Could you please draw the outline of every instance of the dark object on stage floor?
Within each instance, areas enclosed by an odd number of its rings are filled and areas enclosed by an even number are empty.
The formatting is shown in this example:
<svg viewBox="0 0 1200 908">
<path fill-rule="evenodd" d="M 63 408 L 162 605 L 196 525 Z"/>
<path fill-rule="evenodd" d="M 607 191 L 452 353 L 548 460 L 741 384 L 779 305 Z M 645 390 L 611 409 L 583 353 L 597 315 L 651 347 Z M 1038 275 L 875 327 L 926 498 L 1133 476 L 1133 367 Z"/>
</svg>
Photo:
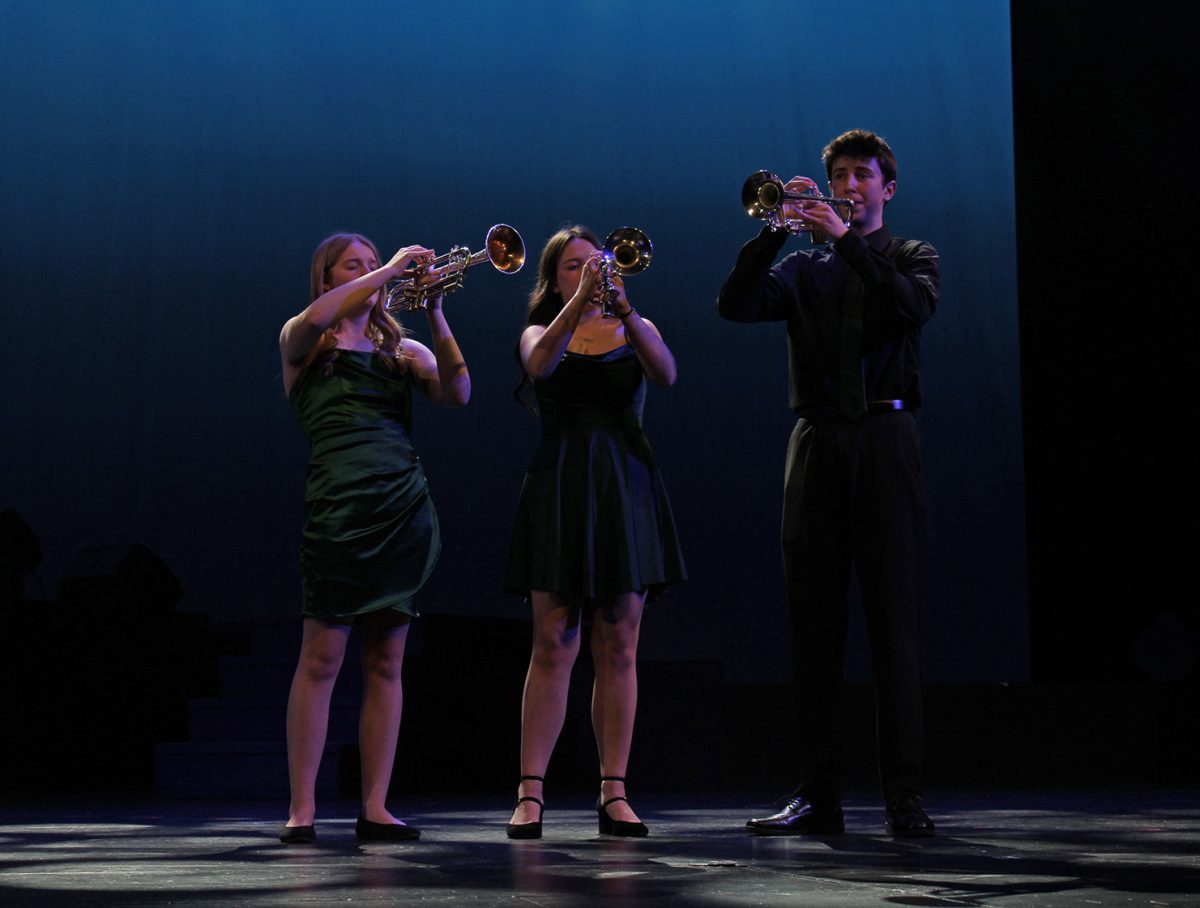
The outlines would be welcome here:
<svg viewBox="0 0 1200 908">
<path fill-rule="evenodd" d="M 746 822 L 747 829 L 755 833 L 765 835 L 831 835 L 842 834 L 845 830 L 843 810 L 839 802 L 815 804 L 798 793 L 786 802 L 782 810 L 768 817 L 752 819 Z"/>
<path fill-rule="evenodd" d="M 16 606 L 24 600 L 24 576 L 34 571 L 41 564 L 40 542 L 31 529 L 13 509 L 0 510 L 0 607 Z"/>
<path fill-rule="evenodd" d="M 295 844 L 308 844 L 316 841 L 315 825 L 305 825 L 292 827 L 284 826 L 279 837 L 281 843 L 290 845 Z"/>
<path fill-rule="evenodd" d="M 1182 682 L 1195 673 L 1197 666 L 1197 639 L 1195 633 L 1170 610 L 1159 613 L 1137 636 L 1129 650 L 1130 658 L 1145 674 L 1151 681 L 1162 683 Z"/>
<path fill-rule="evenodd" d="M 885 810 L 885 832 L 895 837 L 926 837 L 935 835 L 934 824 L 925 812 L 919 795 L 910 792 L 898 795 L 889 800 Z"/>
<path fill-rule="evenodd" d="M 169 612 L 183 596 L 182 587 L 172 571 L 155 555 L 143 545 L 135 543 L 94 547 L 81 551 L 60 582 L 58 599 L 60 603 L 100 611 L 116 611 L 139 614 Z"/>
<path fill-rule="evenodd" d="M 375 823 L 360 815 L 357 820 L 355 831 L 358 839 L 364 841 L 414 841 L 420 839 L 420 830 L 415 827 L 404 824 Z"/>
</svg>

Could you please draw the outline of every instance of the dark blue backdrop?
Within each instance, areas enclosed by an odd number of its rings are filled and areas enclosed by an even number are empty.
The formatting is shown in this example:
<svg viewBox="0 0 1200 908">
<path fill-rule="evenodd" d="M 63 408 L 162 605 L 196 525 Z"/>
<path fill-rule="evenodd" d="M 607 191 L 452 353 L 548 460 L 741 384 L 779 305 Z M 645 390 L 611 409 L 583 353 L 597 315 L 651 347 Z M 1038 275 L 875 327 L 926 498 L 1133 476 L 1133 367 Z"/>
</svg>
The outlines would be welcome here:
<svg viewBox="0 0 1200 908">
<path fill-rule="evenodd" d="M 534 255 L 563 222 L 582 221 L 600 232 L 635 223 L 654 239 L 653 267 L 628 282 L 631 299 L 658 324 L 680 360 L 677 387 L 651 393 L 646 419 L 683 531 L 692 579 L 653 609 L 643 634 L 645 656 L 719 658 L 733 680 L 772 681 L 789 674 L 777 532 L 783 453 L 790 426 L 782 326 L 736 326 L 716 319 L 712 300 L 740 245 L 758 230 L 737 203 L 742 179 L 758 168 L 820 176 L 819 148 L 834 134 L 857 125 L 885 134 L 900 158 L 899 191 L 887 214 L 894 233 L 931 240 L 943 254 L 943 305 L 924 337 L 927 406 L 922 415 L 928 505 L 926 671 L 930 681 L 1019 680 L 1028 676 L 1028 629 L 1018 367 L 1008 2 L 866 0 L 848 11 L 810 2 L 625 2 L 408 5 L 372 0 L 345 2 L 7 0 L 0 8 L 0 159 L 6 280 L 0 507 L 14 507 L 40 536 L 46 561 L 38 576 L 48 596 L 81 548 L 140 540 L 172 567 L 187 591 L 183 607 L 223 618 L 295 615 L 305 448 L 280 389 L 276 338 L 281 323 L 305 304 L 308 261 L 315 242 L 334 229 L 362 230 L 388 251 L 406 243 L 479 246 L 488 226 L 502 220 L 519 227 Z M 534 268 L 508 278 L 478 267 L 446 308 L 472 370 L 475 397 L 465 411 L 418 407 L 416 432 L 443 521 L 446 554 L 422 607 L 428 612 L 521 615 L 522 603 L 498 592 L 514 503 L 536 427 L 512 401 L 513 350 Z M 861 629 L 856 626 L 850 663 L 856 678 L 867 673 Z"/>
</svg>

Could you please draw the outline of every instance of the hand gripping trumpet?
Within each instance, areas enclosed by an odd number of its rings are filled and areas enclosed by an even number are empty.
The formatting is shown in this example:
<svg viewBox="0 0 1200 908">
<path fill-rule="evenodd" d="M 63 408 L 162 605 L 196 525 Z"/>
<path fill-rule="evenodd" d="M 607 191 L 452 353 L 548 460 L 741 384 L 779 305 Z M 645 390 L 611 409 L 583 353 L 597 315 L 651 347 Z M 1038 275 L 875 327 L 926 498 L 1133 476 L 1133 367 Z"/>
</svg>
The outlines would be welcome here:
<svg viewBox="0 0 1200 908">
<path fill-rule="evenodd" d="M 385 308 L 391 313 L 426 308 L 429 298 L 450 293 L 463 285 L 467 269 L 488 260 L 499 272 L 514 274 L 522 268 L 525 258 L 525 247 L 518 230 L 506 224 L 496 224 L 487 233 L 483 250 L 473 253 L 466 247 L 458 246 L 420 267 L 409 270 L 392 284 L 387 293 Z"/>
<path fill-rule="evenodd" d="M 809 233 L 813 244 L 828 242 L 828 237 L 820 230 L 801 221 L 785 217 L 785 202 L 820 202 L 832 205 L 849 228 L 853 212 L 854 202 L 848 199 L 820 195 L 814 191 L 805 193 L 788 191 L 779 176 L 766 170 L 760 170 L 748 177 L 742 186 L 741 197 L 743 206 L 751 217 L 764 220 L 775 230 L 786 230 L 792 234 Z"/>
<path fill-rule="evenodd" d="M 614 307 L 619 297 L 619 290 L 613 279 L 614 273 L 624 276 L 639 273 L 649 266 L 653 252 L 652 243 L 646 234 L 638 228 L 626 226 L 612 231 L 606 238 L 600 261 L 601 299 L 601 313 L 604 318 L 615 317 Z"/>
</svg>

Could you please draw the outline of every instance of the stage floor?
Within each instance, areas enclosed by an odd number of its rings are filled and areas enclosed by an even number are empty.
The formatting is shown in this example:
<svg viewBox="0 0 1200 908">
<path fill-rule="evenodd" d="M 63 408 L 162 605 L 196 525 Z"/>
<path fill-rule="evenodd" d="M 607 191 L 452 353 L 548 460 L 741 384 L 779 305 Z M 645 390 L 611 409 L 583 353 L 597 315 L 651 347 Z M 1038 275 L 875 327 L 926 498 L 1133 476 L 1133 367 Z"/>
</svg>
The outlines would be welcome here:
<svg viewBox="0 0 1200 908">
<path fill-rule="evenodd" d="M 940 833 L 927 840 L 893 840 L 883 835 L 880 804 L 867 793 L 857 793 L 846 801 L 847 834 L 835 837 L 756 837 L 741 828 L 747 816 L 764 814 L 770 800 L 745 795 L 636 797 L 635 803 L 651 830 L 650 838 L 633 840 L 597 836 L 595 815 L 583 795 L 563 796 L 547 810 L 544 839 L 517 843 L 503 836 L 511 797 L 429 799 L 391 806 L 425 833 L 418 843 L 360 845 L 353 834 L 356 804 L 340 802 L 323 805 L 316 845 L 285 846 L 276 841 L 285 805 L 271 802 L 136 801 L 111 798 L 81 804 L 0 806 L 0 906 L 153 905 L 323 905 L 402 901 L 406 903 L 551 906 L 653 904 L 669 899 L 683 905 L 950 906 L 1179 906 L 1200 904 L 1200 796 L 1191 791 L 1087 791 L 931 792 L 927 805 Z"/>
</svg>

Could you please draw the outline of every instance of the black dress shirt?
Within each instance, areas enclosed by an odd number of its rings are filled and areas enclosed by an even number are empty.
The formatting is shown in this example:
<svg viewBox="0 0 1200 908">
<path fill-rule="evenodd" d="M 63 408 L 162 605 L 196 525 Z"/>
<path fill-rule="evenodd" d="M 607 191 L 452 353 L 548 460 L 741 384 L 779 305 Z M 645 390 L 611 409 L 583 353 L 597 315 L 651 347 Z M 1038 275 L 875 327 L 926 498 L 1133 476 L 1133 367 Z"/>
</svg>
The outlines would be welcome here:
<svg viewBox="0 0 1200 908">
<path fill-rule="evenodd" d="M 885 226 L 864 237 L 851 230 L 831 245 L 794 252 L 772 266 L 788 235 L 767 227 L 741 249 L 736 265 L 722 286 L 716 307 L 721 317 L 740 322 L 786 320 L 789 340 L 790 406 L 800 416 L 828 415 L 838 413 L 846 294 L 859 292 L 851 273 L 861 280 L 862 306 L 861 351 L 863 392 L 866 402 L 902 400 L 907 409 L 917 409 L 922 401 L 920 378 L 920 329 L 934 314 L 939 292 L 938 253 L 929 243 L 893 238 Z"/>
</svg>

